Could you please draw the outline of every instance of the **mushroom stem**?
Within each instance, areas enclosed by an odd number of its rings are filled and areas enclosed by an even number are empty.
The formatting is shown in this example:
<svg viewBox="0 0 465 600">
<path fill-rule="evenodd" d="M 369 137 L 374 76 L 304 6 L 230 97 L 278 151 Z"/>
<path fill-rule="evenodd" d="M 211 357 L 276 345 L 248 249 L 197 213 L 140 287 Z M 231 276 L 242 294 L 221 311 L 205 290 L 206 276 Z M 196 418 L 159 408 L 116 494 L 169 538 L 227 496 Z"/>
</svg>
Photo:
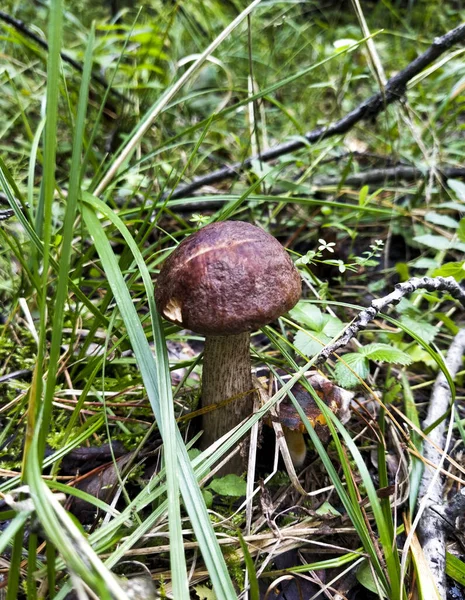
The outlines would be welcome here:
<svg viewBox="0 0 465 600">
<path fill-rule="evenodd" d="M 218 409 L 205 413 L 202 418 L 202 424 L 203 434 L 201 440 L 201 446 L 205 449 L 251 414 L 252 406 L 248 392 L 253 388 L 251 372 L 250 345 L 250 332 L 225 336 L 206 336 L 203 362 L 202 385 L 202 407 L 219 403 L 235 396 L 242 395 Z M 222 475 L 229 473 L 241 473 L 244 468 L 244 461 L 240 455 L 235 455 L 221 471 Z"/>
<path fill-rule="evenodd" d="M 307 453 L 307 449 L 304 437 L 302 431 L 293 430 L 283 425 L 282 427 L 284 435 L 294 467 L 299 468 L 304 465 Z"/>
</svg>

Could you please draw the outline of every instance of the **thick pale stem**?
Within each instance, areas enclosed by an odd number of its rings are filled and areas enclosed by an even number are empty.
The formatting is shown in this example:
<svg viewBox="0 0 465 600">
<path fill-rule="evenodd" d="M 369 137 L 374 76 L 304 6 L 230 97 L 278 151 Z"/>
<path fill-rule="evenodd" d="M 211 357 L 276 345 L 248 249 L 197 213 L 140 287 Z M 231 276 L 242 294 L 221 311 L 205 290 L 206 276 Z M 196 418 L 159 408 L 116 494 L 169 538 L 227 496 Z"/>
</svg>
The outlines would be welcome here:
<svg viewBox="0 0 465 600">
<path fill-rule="evenodd" d="M 201 439 L 202 448 L 206 448 L 252 413 L 253 406 L 251 393 L 246 393 L 253 389 L 251 371 L 250 348 L 250 334 L 248 332 L 236 335 L 206 337 L 203 364 L 202 387 L 202 407 L 221 403 L 231 398 L 240 396 L 215 410 L 205 413 L 202 418 L 202 428 L 204 432 Z M 244 468 L 242 457 L 236 455 L 221 472 L 221 474 L 242 472 Z"/>
</svg>

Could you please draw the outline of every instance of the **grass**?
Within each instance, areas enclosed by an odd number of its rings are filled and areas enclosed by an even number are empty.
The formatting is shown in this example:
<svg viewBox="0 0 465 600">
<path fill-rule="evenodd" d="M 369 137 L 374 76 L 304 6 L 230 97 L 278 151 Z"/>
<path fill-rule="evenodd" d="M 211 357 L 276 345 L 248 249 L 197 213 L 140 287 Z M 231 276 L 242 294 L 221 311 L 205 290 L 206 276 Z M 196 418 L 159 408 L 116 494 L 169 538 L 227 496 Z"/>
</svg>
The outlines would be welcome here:
<svg viewBox="0 0 465 600">
<path fill-rule="evenodd" d="M 463 19 L 465 13 L 448 2 L 438 16 L 436 2 L 414 2 L 409 9 L 386 0 L 358 14 L 306 3 L 254 2 L 151 3 L 142 10 L 124 10 L 112 20 L 106 7 L 83 2 L 40 4 L 34 9 L 9 0 L 4 9 L 48 39 L 48 52 L 10 25 L 2 23 L 0 187 L 15 216 L 2 223 L 0 263 L 2 305 L 0 395 L 0 551 L 9 573 L 5 599 L 65 598 L 72 589 L 82 598 L 126 598 L 130 562 L 150 572 L 160 597 L 232 599 L 242 593 L 248 581 L 250 599 L 262 597 L 286 574 L 305 587 L 301 572 L 313 577 L 313 597 L 325 587 L 331 594 L 353 572 L 367 597 L 404 599 L 417 590 L 423 562 L 404 545 L 404 529 L 410 531 L 421 472 L 422 416 L 437 369 L 445 369 L 442 357 L 463 319 L 457 305 L 446 296 L 419 291 L 358 335 L 359 348 L 376 343 L 395 350 L 404 361 L 358 353 L 329 360 L 320 368 L 331 381 L 355 386 L 359 403 L 347 423 L 331 413 L 302 376 L 315 363 L 318 351 L 375 296 L 390 292 L 395 283 L 415 274 L 463 276 L 465 184 L 433 177 L 411 183 L 380 179 L 374 186 L 353 187 L 345 183 L 349 175 L 387 165 L 461 166 L 465 152 L 462 133 L 464 68 L 460 49 L 453 48 L 410 85 L 406 103 L 393 105 L 374 122 L 361 122 L 345 136 L 332 137 L 266 164 L 255 162 L 248 172 L 204 190 L 202 195 L 172 200 L 171 193 L 179 184 L 315 128 L 333 122 L 378 90 L 378 79 L 403 67 L 435 39 Z M 190 415 L 199 406 L 199 337 L 160 320 L 153 297 L 159 266 L 176 244 L 202 224 L 228 218 L 246 220 L 266 228 L 285 244 L 302 273 L 306 300 L 300 310 L 254 335 L 252 349 L 255 366 L 267 369 L 281 385 L 267 390 L 262 405 L 236 432 L 201 454 Z M 291 387 L 301 380 L 326 416 L 328 440 L 322 440 L 304 415 L 310 459 L 299 480 L 307 495 L 298 494 L 280 463 L 263 461 L 264 450 L 258 452 L 258 475 L 268 483 L 250 480 L 245 500 L 240 482 L 210 486 L 214 468 L 285 396 L 302 412 Z M 65 459 L 78 449 L 99 447 L 110 442 L 124 444 L 122 459 L 113 445 L 110 454 L 115 473 L 96 496 L 66 471 Z M 71 498 L 85 500 L 99 510 L 89 523 L 72 515 Z M 458 583 L 465 581 L 463 556 L 448 554 L 448 574 Z M 463 443 L 462 372 L 457 381 L 457 444 Z M 464 465 L 456 461 L 448 479 L 450 498 L 464 481 Z M 272 561 L 287 550 L 295 563 L 283 571 Z M 59 55 L 62 51 L 83 65 L 80 73 Z M 325 571 L 326 584 L 315 581 L 316 572 Z M 97 80 L 96 73 L 109 83 L 106 91 Z"/>
</svg>

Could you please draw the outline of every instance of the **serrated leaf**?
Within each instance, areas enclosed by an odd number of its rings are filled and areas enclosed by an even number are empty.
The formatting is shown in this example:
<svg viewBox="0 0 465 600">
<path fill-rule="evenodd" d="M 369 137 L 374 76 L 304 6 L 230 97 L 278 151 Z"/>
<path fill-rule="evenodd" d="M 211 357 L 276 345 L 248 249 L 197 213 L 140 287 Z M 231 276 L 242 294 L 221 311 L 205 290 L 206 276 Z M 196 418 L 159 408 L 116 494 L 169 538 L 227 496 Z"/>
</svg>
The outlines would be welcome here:
<svg viewBox="0 0 465 600">
<path fill-rule="evenodd" d="M 328 501 L 324 501 L 320 506 L 315 512 L 317 514 L 323 516 L 338 516 L 338 517 L 342 516 L 340 512 L 336 509 Z"/>
<path fill-rule="evenodd" d="M 425 350 L 421 346 L 417 344 L 413 345 L 409 344 L 402 344 L 402 345 L 411 358 L 413 363 L 421 362 L 435 371 L 437 368 L 437 364 L 433 357 Z"/>
<path fill-rule="evenodd" d="M 323 320 L 324 324 L 322 330 L 322 332 L 330 338 L 333 338 L 341 332 L 345 325 L 337 318 L 330 315 L 323 315 Z"/>
<path fill-rule="evenodd" d="M 457 199 L 461 201 L 465 202 L 465 185 L 462 181 L 454 179 L 449 179 L 448 178 L 447 183 L 450 189 L 452 189 Z"/>
<path fill-rule="evenodd" d="M 330 337 L 321 332 L 311 331 L 298 331 L 294 338 L 294 345 L 300 352 L 306 356 L 311 357 L 318 353 L 322 348 L 324 346 L 329 343 L 333 336 Z"/>
<path fill-rule="evenodd" d="M 323 320 L 323 315 L 320 309 L 316 305 L 305 302 L 299 302 L 289 313 L 292 319 L 314 331 L 321 331 L 324 325 Z"/>
<path fill-rule="evenodd" d="M 412 360 L 410 356 L 401 350 L 387 344 L 379 343 L 373 343 L 365 346 L 360 349 L 360 353 L 362 354 L 371 360 L 406 365 L 410 364 Z"/>
<path fill-rule="evenodd" d="M 340 361 L 336 365 L 334 374 L 338 385 L 345 388 L 352 388 L 360 383 L 360 379 L 364 380 L 368 377 L 369 371 L 369 363 L 367 358 L 359 352 L 355 353 L 344 354 L 343 359 L 346 364 Z"/>
<path fill-rule="evenodd" d="M 450 228 L 455 229 L 459 226 L 458 221 L 447 215 L 440 214 L 435 212 L 428 212 L 425 216 L 425 220 L 436 225 Z"/>
<path fill-rule="evenodd" d="M 234 474 L 230 474 L 220 478 L 213 479 L 209 486 L 213 491 L 222 496 L 237 497 L 246 495 L 246 482 L 240 477 Z"/>
<path fill-rule="evenodd" d="M 404 296 L 396 306 L 396 311 L 400 314 L 406 313 L 411 314 L 418 314 L 418 310 L 414 304 L 407 298 L 405 297 Z"/>
<path fill-rule="evenodd" d="M 203 585 L 202 585 L 193 586 L 199 600 L 217 600 L 217 598 L 213 590 L 208 587 L 209 586 Z"/>
<path fill-rule="evenodd" d="M 465 277 L 465 262 L 451 262 L 445 264 L 433 271 L 432 275 L 433 277 L 440 276 L 447 277 L 451 276 L 458 282 L 462 281 Z"/>
<path fill-rule="evenodd" d="M 425 343 L 429 343 L 433 341 L 439 330 L 434 326 L 424 321 L 412 318 L 404 314 L 399 321 L 411 330 L 425 341 Z"/>
<path fill-rule="evenodd" d="M 301 302 L 290 311 L 290 316 L 299 323 L 306 327 L 306 331 L 298 331 L 294 339 L 294 344 L 298 350 L 307 356 L 311 357 L 318 353 L 322 348 L 326 344 L 343 329 L 344 325 L 339 319 L 323 313 L 317 306 L 305 302 Z"/>
</svg>

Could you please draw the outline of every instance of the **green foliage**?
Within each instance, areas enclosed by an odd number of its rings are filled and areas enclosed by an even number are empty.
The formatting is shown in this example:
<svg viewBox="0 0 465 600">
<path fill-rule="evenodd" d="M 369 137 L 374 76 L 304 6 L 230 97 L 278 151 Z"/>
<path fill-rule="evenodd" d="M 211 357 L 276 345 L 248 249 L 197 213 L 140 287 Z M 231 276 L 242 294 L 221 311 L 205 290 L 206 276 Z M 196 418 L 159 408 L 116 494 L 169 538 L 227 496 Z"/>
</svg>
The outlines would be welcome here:
<svg viewBox="0 0 465 600">
<path fill-rule="evenodd" d="M 238 497 L 246 495 L 246 482 L 240 477 L 234 474 L 229 474 L 223 477 L 213 479 L 209 486 L 210 489 L 221 496 L 230 497 Z"/>
<path fill-rule="evenodd" d="M 217 598 L 213 590 L 207 586 L 199 584 L 199 585 L 195 586 L 194 589 L 197 596 L 199 600 L 217 600 Z"/>
<path fill-rule="evenodd" d="M 341 387 L 350 388 L 355 387 L 367 379 L 369 372 L 369 361 L 367 357 L 360 353 L 346 353 L 335 368 L 335 376 L 338 383 Z"/>
<path fill-rule="evenodd" d="M 345 134 L 316 141 L 267 163 L 255 159 L 245 174 L 235 168 L 235 180 L 210 184 L 197 196 L 173 200 L 172 189 L 225 164 L 239 164 L 258 151 L 302 136 L 314 127 L 326 128 L 380 89 L 359 23 L 352 12 L 319 5 L 317 17 L 310 2 L 261 2 L 247 19 L 223 36 L 225 30 L 249 1 L 167 2 L 148 0 L 142 9 L 119 0 L 117 19 L 107 3 L 78 0 L 33 3 L 5 0 L 1 9 L 25 23 L 49 48 L 1 20 L 0 200 L 11 206 L 15 217 L 0 223 L 1 375 L 0 429 L 1 467 L 22 472 L 0 482 L 2 496 L 25 483 L 31 492 L 1 533 L 0 546 L 12 553 L 8 600 L 36 597 L 39 586 L 62 600 L 71 592 L 71 581 L 88 585 L 97 597 L 124 597 L 110 570 L 146 541 L 154 527 L 170 537 L 172 572 L 167 575 L 167 553 L 147 555 L 146 566 L 166 579 L 167 595 L 228 598 L 243 590 L 245 567 L 251 584 L 264 556 L 249 556 L 240 533 L 224 558 L 216 537 L 246 526 L 242 510 L 231 518 L 232 504 L 246 493 L 246 481 L 234 475 L 216 479 L 202 491 L 198 483 L 245 436 L 312 366 L 311 360 L 374 296 L 388 294 L 396 282 L 422 273 L 464 280 L 465 185 L 459 177 L 445 181 L 434 173 L 417 182 L 398 178 L 351 184 L 351 176 L 393 165 L 411 165 L 422 171 L 463 164 L 463 57 L 453 49 L 409 84 L 404 105 L 392 104 L 380 118 L 362 122 Z M 193 443 L 186 418 L 199 396 L 199 337 L 157 320 L 152 282 L 169 251 L 193 229 L 225 217 L 251 221 L 276 235 L 288 248 L 304 279 L 304 299 L 285 317 L 252 340 L 256 364 L 291 376 L 245 425 L 210 456 L 185 446 Z M 394 524 L 410 517 L 387 497 L 379 499 L 372 480 L 387 488 L 391 485 L 386 458 L 392 453 L 391 416 L 382 414 L 372 431 L 356 414 L 346 426 L 327 413 L 332 438 L 327 448 L 312 430 L 312 469 L 334 486 L 330 505 L 322 504 L 319 515 L 340 514 L 351 527 L 348 544 L 359 551 L 329 557 L 312 566 L 329 571 L 357 561 L 362 551 L 369 558 L 358 571 L 359 582 L 369 590 L 399 600 L 416 593 L 409 572 L 401 583 Z M 463 320 L 449 297 L 420 292 L 398 304 L 399 322 L 382 316 L 358 337 L 362 347 L 320 367 L 330 380 L 350 389 L 364 382 L 383 391 L 383 400 L 418 425 L 425 397 L 416 405 L 417 389 L 428 389 L 442 359 L 431 344 L 444 351 Z M 136 451 L 138 466 L 120 476 L 117 508 L 94 498 L 100 514 L 85 536 L 67 515 L 55 494 L 87 495 L 55 478 L 62 458 L 75 447 L 117 441 Z M 365 14 L 375 48 L 388 77 L 402 69 L 442 33 L 464 19 L 463 9 L 456 4 L 422 0 L 403 6 L 387 1 L 375 2 Z M 265 488 L 293 502 L 289 476 L 279 469 Z M 295 511 L 275 521 L 276 526 L 296 525 L 304 517 L 311 528 L 315 514 L 309 501 L 309 515 Z M 137 487 L 153 448 L 161 459 L 149 484 Z M 406 475 L 412 514 L 420 473 L 418 460 Z M 204 573 L 206 563 L 210 580 L 187 591 L 187 572 L 192 566 Z M 29 531 L 33 518 L 48 546 L 39 555 L 37 536 L 24 546 L 23 528 Z M 447 573 L 463 584 L 463 563 L 448 554 Z M 421 449 L 419 438 L 412 433 L 400 443 L 408 461 L 407 443 Z M 196 565 L 183 543 L 197 541 Z M 221 40 L 203 61 L 198 58 L 214 39 Z M 25 369 L 34 375 L 10 380 L 12 372 Z M 253 499 L 253 516 L 263 513 L 256 494 Z M 371 377 L 370 361 L 385 365 Z M 184 495 L 182 516 L 179 512 L 178 484 Z M 379 448 L 377 465 L 371 459 L 373 446 Z M 83 68 L 60 58 L 61 50 Z M 45 445 L 56 451 L 44 460 Z M 27 574 L 20 568 L 27 553 Z M 401 436 L 406 426 L 398 414 Z"/>
<path fill-rule="evenodd" d="M 463 586 L 465 585 L 465 563 L 456 556 L 447 551 L 446 556 L 446 571 L 447 575 L 453 579 L 458 583 Z"/>
<path fill-rule="evenodd" d="M 406 353 L 390 345 L 379 343 L 373 343 L 362 347 L 355 353 L 349 353 L 345 354 L 335 368 L 335 376 L 339 384 L 343 387 L 352 388 L 365 381 L 369 373 L 369 360 L 384 362 L 391 364 L 395 363 L 403 365 L 409 365 L 412 361 L 411 357 Z"/>
<path fill-rule="evenodd" d="M 299 302 L 296 307 L 291 310 L 289 314 L 296 321 L 306 328 L 298 331 L 294 339 L 294 345 L 304 355 L 309 357 L 313 356 L 321 350 L 323 346 L 330 342 L 330 340 L 341 332 L 344 326 L 340 320 L 330 315 L 325 314 L 315 305 L 303 302 Z"/>
<path fill-rule="evenodd" d="M 373 574 L 372 570 L 368 561 L 364 560 L 361 565 L 357 568 L 356 575 L 357 579 L 363 586 L 365 588 L 374 594 L 381 595 L 381 598 L 386 598 L 386 594 L 379 587 L 376 583 Z"/>
</svg>

